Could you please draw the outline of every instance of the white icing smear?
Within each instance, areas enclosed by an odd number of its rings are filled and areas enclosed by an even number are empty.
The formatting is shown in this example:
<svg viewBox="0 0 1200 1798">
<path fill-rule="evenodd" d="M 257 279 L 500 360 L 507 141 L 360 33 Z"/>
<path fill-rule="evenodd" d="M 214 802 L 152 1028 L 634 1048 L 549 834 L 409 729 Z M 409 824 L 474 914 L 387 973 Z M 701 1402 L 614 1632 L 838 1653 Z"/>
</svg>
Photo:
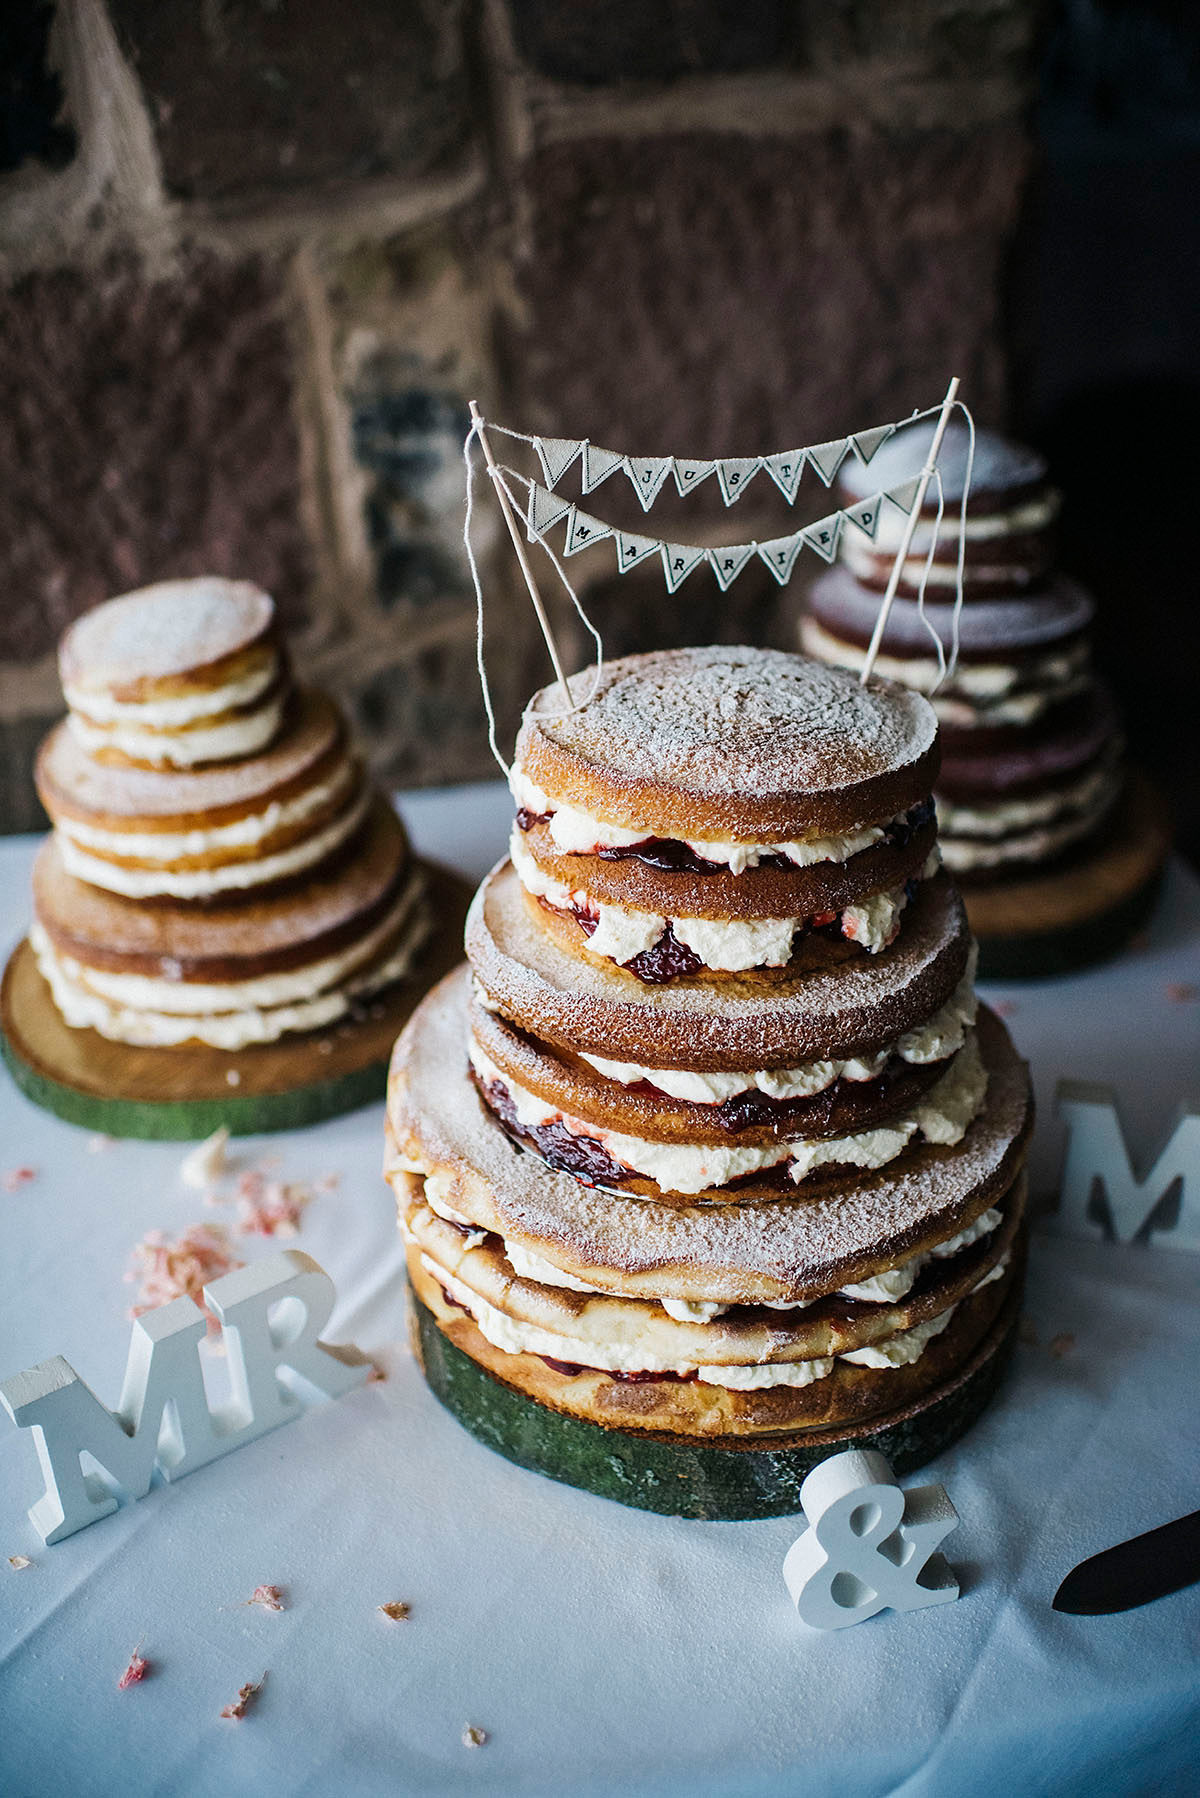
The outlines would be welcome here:
<svg viewBox="0 0 1200 1798">
<path fill-rule="evenodd" d="M 967 1027 L 973 1024 L 978 1006 L 973 983 L 978 950 L 972 946 L 968 968 L 953 995 L 931 1018 L 870 1056 L 815 1061 L 790 1069 L 708 1073 L 646 1067 L 639 1064 L 612 1060 L 580 1051 L 581 1058 L 604 1077 L 623 1085 L 648 1084 L 667 1096 L 691 1103 L 718 1105 L 745 1092 L 757 1090 L 772 1099 L 786 1099 L 811 1096 L 822 1091 L 839 1078 L 858 1083 L 876 1078 L 893 1054 L 912 1064 L 923 1065 L 944 1059 L 961 1048 Z"/>
<path fill-rule="evenodd" d="M 184 768 L 204 763 L 238 759 L 263 749 L 276 735 L 282 719 L 284 700 L 281 696 L 257 709 L 217 725 L 172 732 L 148 730 L 118 722 L 110 729 L 92 726 L 74 709 L 68 716 L 69 728 L 88 754 L 113 749 L 135 762 Z"/>
<path fill-rule="evenodd" d="M 652 1353 L 637 1343 L 584 1343 L 507 1315 L 489 1303 L 423 1251 L 420 1265 L 448 1296 L 471 1316 L 481 1334 L 492 1346 L 507 1354 L 527 1353 L 604 1372 L 696 1374 L 701 1382 L 734 1390 L 751 1390 L 783 1385 L 801 1388 L 832 1374 L 835 1357 L 746 1365 L 701 1365 Z M 906 1365 L 918 1359 L 928 1341 L 947 1327 L 953 1313 L 954 1306 L 935 1319 L 896 1335 L 869 1349 L 852 1351 L 837 1358 L 879 1368 Z"/>
<path fill-rule="evenodd" d="M 876 673 L 931 697 L 942 722 L 1026 722 L 1087 684 L 1090 655 L 1088 644 L 1081 642 L 1066 649 L 1012 663 L 960 662 L 935 695 L 942 678 L 936 657 L 879 654 L 874 661 Z M 801 620 L 801 638 L 804 648 L 819 659 L 858 671 L 865 665 L 866 649 L 833 634 L 809 614 Z"/>
<path fill-rule="evenodd" d="M 779 856 L 801 867 L 829 861 L 843 861 L 883 839 L 887 822 L 847 833 L 792 842 L 762 843 L 707 839 L 685 840 L 688 848 L 700 858 L 728 867 L 735 874 L 757 866 L 764 858 Z M 630 847 L 648 840 L 654 834 L 646 829 L 630 829 L 602 820 L 580 809 L 562 804 L 534 784 L 517 764 L 510 775 L 510 789 L 518 807 L 549 818 L 550 834 L 557 848 L 564 854 L 590 854 L 603 847 Z"/>
<path fill-rule="evenodd" d="M 176 730 L 249 704 L 272 684 L 278 673 L 278 658 L 273 650 L 267 653 L 260 665 L 224 685 L 175 696 L 139 701 L 120 701 L 104 690 L 93 690 L 78 684 L 65 684 L 63 691 L 69 708 L 94 724 L 103 725 L 127 722 L 146 730 L 167 731 Z"/>
<path fill-rule="evenodd" d="M 809 920 L 800 916 L 754 920 L 720 920 L 662 915 L 600 901 L 581 889 L 573 889 L 545 873 L 523 844 L 520 829 L 513 829 L 509 853 L 521 885 L 530 895 L 564 911 L 577 910 L 598 921 L 588 940 L 589 951 L 625 965 L 657 943 L 670 922 L 675 939 L 697 955 L 706 968 L 732 973 L 756 968 L 786 966 L 791 959 L 794 934 Z M 907 901 L 904 886 L 876 895 L 841 912 L 842 934 L 874 954 L 894 940 Z"/>
<path fill-rule="evenodd" d="M 315 865 L 351 836 L 363 819 L 371 802 L 371 790 L 365 783 L 353 803 L 322 829 L 269 856 L 219 864 L 208 868 L 176 870 L 169 867 L 130 868 L 81 851 L 62 826 L 58 826 L 62 861 L 68 872 L 90 884 L 134 898 L 164 895 L 191 900 L 233 890 L 243 890 L 282 879 Z"/>
<path fill-rule="evenodd" d="M 36 923 L 29 934 L 40 970 L 65 1021 L 73 1028 L 92 1028 L 109 1039 L 143 1046 L 170 1047 L 195 1041 L 223 1050 L 238 1050 L 251 1044 L 274 1041 L 282 1035 L 324 1028 L 344 1016 L 353 1001 L 368 996 L 407 974 L 432 920 L 423 900 L 402 929 L 395 948 L 382 963 L 354 974 L 371 953 L 358 944 L 344 952 L 349 964 L 336 985 L 327 985 L 331 957 L 323 965 L 327 987 L 314 987 L 308 997 L 301 986 L 286 999 L 273 998 L 290 976 L 278 975 L 279 987 L 263 990 L 265 982 L 230 983 L 226 988 L 205 987 L 198 990 L 215 995 L 223 990 L 225 1008 L 193 1013 L 137 1006 L 108 998 L 93 986 L 97 971 L 86 969 L 71 958 L 58 955 Z M 395 918 L 365 939 L 378 949 L 396 926 Z M 260 988 L 260 996 L 250 1003 L 244 999 L 249 988 Z M 113 979 L 141 979 L 135 976 L 109 976 Z M 169 982 L 147 984 L 169 989 Z"/>
<path fill-rule="evenodd" d="M 1086 835 L 1103 817 L 1116 794 L 1113 789 L 1100 797 L 1091 808 L 1058 824 L 1051 824 L 997 839 L 943 835 L 942 844 L 946 864 L 953 871 L 964 872 L 1013 864 L 1041 861 Z"/>
<path fill-rule="evenodd" d="M 790 1178 L 798 1183 L 819 1167 L 838 1163 L 876 1169 L 893 1160 L 919 1131 L 927 1141 L 942 1144 L 958 1143 L 983 1100 L 987 1077 L 973 1032 L 938 1082 L 914 1105 L 884 1125 L 841 1138 L 782 1140 L 768 1146 L 663 1144 L 596 1127 L 538 1099 L 498 1067 L 472 1037 L 469 1047 L 471 1064 L 484 1086 L 498 1080 L 508 1090 L 519 1124 L 528 1130 L 559 1120 L 572 1135 L 596 1139 L 613 1159 L 633 1173 L 655 1181 L 663 1191 L 689 1195 L 723 1187 L 733 1180 L 787 1163 Z"/>
</svg>

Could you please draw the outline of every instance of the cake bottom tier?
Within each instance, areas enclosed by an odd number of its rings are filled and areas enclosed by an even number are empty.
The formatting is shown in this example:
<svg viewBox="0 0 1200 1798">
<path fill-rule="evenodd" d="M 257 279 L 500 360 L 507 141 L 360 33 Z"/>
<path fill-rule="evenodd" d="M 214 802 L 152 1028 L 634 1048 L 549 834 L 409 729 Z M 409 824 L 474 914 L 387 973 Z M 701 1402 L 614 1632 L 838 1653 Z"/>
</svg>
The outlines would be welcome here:
<svg viewBox="0 0 1200 1798">
<path fill-rule="evenodd" d="M 409 1291 L 413 1346 L 433 1393 L 476 1438 L 514 1463 L 556 1480 L 641 1509 L 702 1520 L 736 1520 L 793 1514 L 801 1510 L 799 1490 L 808 1472 L 826 1457 L 850 1448 L 880 1450 L 900 1477 L 918 1469 L 961 1436 L 977 1419 L 997 1389 L 1013 1349 L 1024 1273 L 1017 1267 L 985 1329 L 962 1360 L 914 1398 L 910 1392 L 893 1408 L 835 1425 L 755 1436 L 689 1436 L 650 1429 L 606 1426 L 560 1411 L 518 1389 L 498 1371 L 504 1361 L 525 1362 L 537 1357 L 503 1357 L 482 1339 L 460 1312 L 440 1322 L 415 1291 Z M 480 1359 L 449 1338 L 447 1328 L 470 1343 Z"/>
</svg>

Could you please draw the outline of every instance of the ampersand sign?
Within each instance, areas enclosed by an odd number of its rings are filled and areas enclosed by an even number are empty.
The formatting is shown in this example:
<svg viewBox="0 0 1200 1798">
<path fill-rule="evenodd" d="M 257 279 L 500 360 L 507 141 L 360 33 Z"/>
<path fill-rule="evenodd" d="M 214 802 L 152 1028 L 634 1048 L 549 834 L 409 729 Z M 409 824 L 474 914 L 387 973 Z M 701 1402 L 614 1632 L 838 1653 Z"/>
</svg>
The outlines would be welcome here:
<svg viewBox="0 0 1200 1798">
<path fill-rule="evenodd" d="M 841 1628 L 865 1620 L 888 1608 L 905 1611 L 950 1601 L 958 1597 L 958 1582 L 937 1546 L 959 1521 L 943 1486 L 933 1484 L 904 1493 L 897 1484 L 886 1459 L 876 1451 L 848 1451 L 824 1461 L 806 1477 L 799 1496 L 810 1527 L 794 1542 L 783 1563 L 784 1578 L 802 1621 L 817 1629 Z"/>
</svg>

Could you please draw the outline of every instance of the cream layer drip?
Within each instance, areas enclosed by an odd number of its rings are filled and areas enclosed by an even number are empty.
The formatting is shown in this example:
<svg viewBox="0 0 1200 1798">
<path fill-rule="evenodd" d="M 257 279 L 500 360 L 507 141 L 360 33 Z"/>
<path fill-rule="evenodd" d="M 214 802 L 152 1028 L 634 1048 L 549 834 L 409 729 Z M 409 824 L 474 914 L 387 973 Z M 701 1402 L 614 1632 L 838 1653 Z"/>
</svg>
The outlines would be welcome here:
<svg viewBox="0 0 1200 1798">
<path fill-rule="evenodd" d="M 1065 649 L 1013 663 L 961 662 L 935 695 L 942 677 L 936 657 L 877 655 L 874 666 L 878 674 L 932 697 L 935 709 L 944 721 L 970 723 L 982 712 L 981 722 L 1028 722 L 1049 706 L 1089 685 L 1090 651 L 1084 642 Z M 865 663 L 866 649 L 833 634 L 809 615 L 801 621 L 803 647 L 815 657 L 859 671 Z"/>
<path fill-rule="evenodd" d="M 328 780 L 311 785 L 289 800 L 272 802 L 260 811 L 248 813 L 227 824 L 177 832 L 103 829 L 71 816 L 60 815 L 55 824 L 60 836 L 86 849 L 106 855 L 163 863 L 202 857 L 253 846 L 286 829 L 290 829 L 343 796 L 357 771 L 356 763 L 343 761 Z"/>
<path fill-rule="evenodd" d="M 790 842 L 738 842 L 716 839 L 686 839 L 686 846 L 699 857 L 726 866 L 735 874 L 756 866 L 764 859 L 776 855 L 802 867 L 829 861 L 842 861 L 883 839 L 887 824 L 899 821 L 894 819 L 849 833 Z M 583 810 L 562 804 L 535 785 L 518 765 L 510 774 L 510 789 L 518 807 L 549 819 L 549 830 L 556 847 L 564 854 L 591 854 L 602 848 L 630 847 L 649 840 L 654 834 L 646 829 L 631 829 L 602 820 Z"/>
<path fill-rule="evenodd" d="M 783 1385 L 802 1387 L 830 1375 L 838 1359 L 854 1364 L 879 1367 L 906 1366 L 919 1358 L 928 1342 L 948 1326 L 956 1306 L 952 1306 L 935 1318 L 899 1333 L 868 1349 L 850 1351 L 837 1357 L 745 1365 L 697 1365 L 695 1361 L 658 1356 L 636 1344 L 584 1345 L 574 1339 L 510 1317 L 493 1306 L 423 1251 L 420 1265 L 455 1304 L 467 1311 L 486 1340 L 505 1354 L 530 1353 L 575 1366 L 585 1366 L 612 1373 L 659 1373 L 697 1376 L 701 1382 L 737 1390 Z"/>
<path fill-rule="evenodd" d="M 1035 532 L 1048 526 L 1060 512 L 1061 500 L 1056 490 L 1048 489 L 1037 496 L 1004 511 L 973 515 L 969 510 L 965 523 L 965 536 L 968 541 L 979 542 Z M 888 509 L 881 509 L 873 544 L 876 551 L 895 553 L 903 541 L 906 520 Z M 949 501 L 938 534 L 940 543 L 949 550 L 957 540 L 959 523 L 956 503 Z M 935 519 L 922 517 L 918 519 L 911 543 L 912 552 L 926 551 L 933 538 Z M 850 543 L 847 538 L 846 547 L 848 560 Z"/>
<path fill-rule="evenodd" d="M 987 1079 L 973 1031 L 940 1079 L 913 1106 L 885 1124 L 848 1136 L 822 1139 L 793 1138 L 762 1147 L 656 1143 L 592 1125 L 540 1100 L 498 1067 L 473 1037 L 468 1047 L 471 1064 L 484 1088 L 497 1081 L 507 1090 L 520 1127 L 532 1130 L 556 1121 L 574 1136 L 596 1139 L 612 1159 L 633 1173 L 656 1182 L 663 1191 L 689 1195 L 724 1187 L 733 1180 L 787 1163 L 790 1178 L 797 1183 L 820 1167 L 835 1164 L 877 1169 L 894 1159 L 919 1132 L 932 1144 L 958 1143 L 982 1103 Z"/>
<path fill-rule="evenodd" d="M 104 993 L 95 985 L 99 972 L 57 952 L 37 923 L 29 933 L 40 970 L 65 1021 L 74 1028 L 93 1028 L 109 1039 L 146 1046 L 174 1046 L 194 1040 L 226 1051 L 275 1040 L 282 1035 L 322 1028 L 344 1016 L 354 1001 L 368 996 L 406 975 L 432 921 L 426 903 L 407 892 L 387 919 L 343 954 L 286 974 L 223 986 L 149 981 L 139 976 L 104 975 L 104 981 L 140 981 L 139 1004 Z M 180 986 L 188 984 L 209 1008 L 189 1013 L 162 1007 L 163 996 L 176 997 Z M 380 954 L 398 930 L 396 945 L 372 966 L 371 957 Z"/>
<path fill-rule="evenodd" d="M 130 868 L 82 851 L 62 827 L 58 826 L 63 864 L 69 873 L 84 881 L 131 898 L 165 895 L 183 899 L 203 898 L 228 891 L 248 889 L 285 878 L 316 865 L 353 834 L 365 816 L 373 795 L 365 784 L 353 803 L 322 829 L 270 855 L 198 869 Z"/>
<path fill-rule="evenodd" d="M 718 1105 L 742 1093 L 757 1090 L 774 1099 L 806 1098 L 824 1090 L 839 1078 L 858 1083 L 876 1078 L 894 1054 L 911 1064 L 924 1065 L 944 1059 L 962 1047 L 967 1027 L 974 1023 L 978 1005 L 973 982 L 978 949 L 972 944 L 968 968 L 953 995 L 933 1017 L 871 1055 L 811 1062 L 789 1069 L 705 1073 L 647 1067 L 634 1063 L 614 1061 L 580 1051 L 581 1058 L 603 1076 L 624 1085 L 648 1084 L 668 1096 L 691 1103 Z"/>
<path fill-rule="evenodd" d="M 239 759 L 263 749 L 275 736 L 282 720 L 284 701 L 280 696 L 264 705 L 211 727 L 159 732 L 117 722 L 110 730 L 92 726 L 76 711 L 69 712 L 68 727 L 89 754 L 113 749 L 132 761 L 183 768 L 211 762 Z"/>
<path fill-rule="evenodd" d="M 748 920 L 718 920 L 657 914 L 597 900 L 582 889 L 572 889 L 546 873 L 524 846 L 519 829 L 513 829 L 509 855 L 524 891 L 560 910 L 581 912 L 598 922 L 588 938 L 589 951 L 624 965 L 657 944 L 669 922 L 676 940 L 692 951 L 708 969 L 729 972 L 786 965 L 791 959 L 794 935 L 809 919 L 802 916 Z M 840 912 L 842 934 L 874 954 L 890 944 L 898 931 L 900 915 L 908 901 L 903 885 L 847 907 Z"/>
<path fill-rule="evenodd" d="M 94 724 L 103 725 L 127 722 L 147 730 L 170 731 L 247 705 L 267 689 L 277 677 L 279 664 L 275 651 L 264 653 L 259 665 L 248 670 L 237 679 L 217 687 L 175 696 L 137 701 L 120 701 L 104 690 L 91 690 L 77 684 L 65 684 L 63 691 L 69 708 Z"/>
</svg>

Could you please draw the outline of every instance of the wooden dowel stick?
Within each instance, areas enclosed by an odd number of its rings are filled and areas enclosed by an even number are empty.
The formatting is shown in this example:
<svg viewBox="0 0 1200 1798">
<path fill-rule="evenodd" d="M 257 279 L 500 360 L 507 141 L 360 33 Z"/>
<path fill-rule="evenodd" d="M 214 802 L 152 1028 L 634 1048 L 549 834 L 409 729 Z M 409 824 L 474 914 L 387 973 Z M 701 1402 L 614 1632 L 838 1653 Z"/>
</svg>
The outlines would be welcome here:
<svg viewBox="0 0 1200 1798">
<path fill-rule="evenodd" d="M 943 439 L 960 383 L 956 375 L 949 384 L 927 458 L 921 474 L 915 498 L 894 563 L 860 677 L 860 684 L 865 685 L 870 676 L 886 627 L 887 621 L 924 501 L 929 482 L 933 475 Z"/>
<path fill-rule="evenodd" d="M 567 681 L 548 618 L 545 612 L 515 515 L 485 432 L 483 419 L 476 402 L 470 400 L 469 410 L 495 490 L 553 666 L 557 680 L 562 690 L 565 706 L 570 709 L 572 702 Z"/>
</svg>

